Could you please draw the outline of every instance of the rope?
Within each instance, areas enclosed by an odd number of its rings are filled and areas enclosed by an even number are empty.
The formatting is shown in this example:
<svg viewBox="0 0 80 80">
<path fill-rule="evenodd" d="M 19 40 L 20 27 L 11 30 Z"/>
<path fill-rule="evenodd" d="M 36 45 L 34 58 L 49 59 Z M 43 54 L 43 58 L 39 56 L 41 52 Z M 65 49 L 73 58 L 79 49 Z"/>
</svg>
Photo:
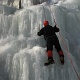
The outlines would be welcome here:
<svg viewBox="0 0 80 80">
<path fill-rule="evenodd" d="M 61 39 L 63 44 L 64 44 L 66 50 L 68 51 L 68 49 L 66 43 L 65 44 L 64 40 L 61 35 L 59 31 L 59 35 Z"/>
<path fill-rule="evenodd" d="M 79 80 L 80 80 L 80 78 L 76 69 L 70 56 L 70 53 L 68 51 L 67 45 L 65 44 L 64 43 L 64 40 L 63 39 L 60 33 L 59 32 L 60 37 L 62 40 L 62 42 L 64 45 L 65 47 L 66 52 L 68 56 L 68 58 L 69 58 L 73 68 Z"/>
<path fill-rule="evenodd" d="M 45 9 L 43 5 L 42 5 L 44 13 L 44 18 L 46 21 L 46 18 Z"/>
<path fill-rule="evenodd" d="M 69 54 L 67 46 L 64 41 L 64 40 L 61 35 L 59 31 L 59 34 L 63 44 L 64 44 L 66 52 L 67 52 L 68 58 L 69 58 L 73 68 L 79 80 L 80 80 L 80 77 L 76 69 L 70 56 L 70 52 Z M 55 23 L 56 26 L 57 24 L 55 20 L 54 15 L 52 15 Z M 51 12 L 52 12 L 50 6 L 49 7 Z M 57 27 L 58 27 L 58 26 L 57 25 Z"/>
<path fill-rule="evenodd" d="M 70 56 L 70 54 L 66 49 L 67 53 L 67 54 L 69 58 L 74 70 L 79 80 L 80 80 L 80 75 L 79 77 L 78 73 L 76 69 Z"/>
<path fill-rule="evenodd" d="M 53 13 L 52 15 L 53 19 L 56 26 L 57 26 Z M 52 13 L 50 6 L 49 4 L 50 13 L 51 12 Z"/>
</svg>

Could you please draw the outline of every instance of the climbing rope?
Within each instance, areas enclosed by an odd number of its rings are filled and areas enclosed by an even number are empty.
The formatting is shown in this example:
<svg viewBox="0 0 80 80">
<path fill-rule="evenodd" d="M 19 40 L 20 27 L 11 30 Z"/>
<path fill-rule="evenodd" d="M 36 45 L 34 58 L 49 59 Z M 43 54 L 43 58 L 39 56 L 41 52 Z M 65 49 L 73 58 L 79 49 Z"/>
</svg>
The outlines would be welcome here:
<svg viewBox="0 0 80 80">
<path fill-rule="evenodd" d="M 57 24 L 53 14 L 52 15 L 52 17 L 56 26 L 57 26 Z M 51 12 L 52 14 L 51 8 L 49 4 L 50 13 Z"/>
<path fill-rule="evenodd" d="M 45 9 L 43 5 L 42 5 L 44 13 L 44 18 L 46 21 L 46 18 Z"/>
<path fill-rule="evenodd" d="M 66 50 L 66 46 L 68 45 L 65 44 L 63 39 L 60 33 L 59 34 L 61 39 L 63 44 L 64 44 L 66 52 L 70 61 L 75 72 L 79 80 L 80 80 L 80 78 L 76 69 L 70 56 L 70 53 L 68 51 L 68 47 Z"/>
<path fill-rule="evenodd" d="M 66 52 L 70 61 L 75 72 L 79 80 L 80 80 L 80 77 L 76 69 L 70 56 L 70 52 L 69 54 L 67 46 L 65 43 L 63 38 L 60 33 L 59 31 L 59 35 L 61 39 L 63 44 L 64 44 Z M 57 24 L 55 20 L 54 15 L 52 15 L 54 20 L 55 25 L 57 25 Z M 51 12 L 52 12 L 50 6 L 49 7 Z M 59 26 L 57 26 L 57 27 L 58 27 Z"/>
</svg>

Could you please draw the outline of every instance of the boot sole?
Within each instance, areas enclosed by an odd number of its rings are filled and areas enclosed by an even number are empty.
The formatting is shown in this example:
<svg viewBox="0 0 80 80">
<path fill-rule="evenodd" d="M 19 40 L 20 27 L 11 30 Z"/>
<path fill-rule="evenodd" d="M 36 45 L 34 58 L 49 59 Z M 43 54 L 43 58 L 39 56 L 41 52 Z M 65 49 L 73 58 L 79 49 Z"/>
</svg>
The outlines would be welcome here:
<svg viewBox="0 0 80 80">
<path fill-rule="evenodd" d="M 55 63 L 56 62 L 53 62 L 49 63 L 45 63 L 44 66 L 47 66 Z"/>
</svg>

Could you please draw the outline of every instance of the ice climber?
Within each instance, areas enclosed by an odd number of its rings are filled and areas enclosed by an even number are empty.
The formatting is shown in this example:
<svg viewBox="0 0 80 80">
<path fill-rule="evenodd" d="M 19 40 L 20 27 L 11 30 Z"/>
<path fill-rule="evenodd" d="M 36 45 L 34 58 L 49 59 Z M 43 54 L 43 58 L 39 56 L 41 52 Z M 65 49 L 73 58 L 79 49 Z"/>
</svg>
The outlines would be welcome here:
<svg viewBox="0 0 80 80">
<path fill-rule="evenodd" d="M 36 34 L 39 36 L 44 35 L 44 40 L 45 38 L 47 50 L 48 62 L 45 63 L 45 65 L 53 64 L 54 62 L 53 55 L 52 50 L 53 52 L 53 45 L 54 45 L 59 55 L 61 64 L 64 64 L 64 56 L 63 52 L 59 43 L 59 41 L 56 34 L 54 33 L 59 32 L 59 28 L 56 27 L 56 24 L 54 27 L 50 26 L 48 21 L 44 21 L 44 27 Z"/>
</svg>

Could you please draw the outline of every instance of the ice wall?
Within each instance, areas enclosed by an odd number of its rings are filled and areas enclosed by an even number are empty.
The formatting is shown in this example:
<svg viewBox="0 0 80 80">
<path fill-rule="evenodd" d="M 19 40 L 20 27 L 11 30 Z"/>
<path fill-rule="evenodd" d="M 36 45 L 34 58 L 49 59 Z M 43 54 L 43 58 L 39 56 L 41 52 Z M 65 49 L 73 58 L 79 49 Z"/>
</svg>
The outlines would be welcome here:
<svg viewBox="0 0 80 80">
<path fill-rule="evenodd" d="M 72 7 L 74 7 L 76 3 L 76 7 L 78 4 L 80 7 L 80 0 L 21 0 L 21 5 L 23 7 L 28 7 L 34 5 L 41 4 L 45 2 L 49 3 L 50 4 L 57 4 L 58 2 L 59 5 L 68 4 L 65 6 L 69 5 L 70 8 L 70 5 L 74 4 L 73 5 Z M 19 8 L 19 2 L 20 0 L 0 0 L 0 4 L 8 5 L 9 6 L 13 6 L 17 8 Z"/>
<path fill-rule="evenodd" d="M 0 16 L 0 80 L 78 80 L 78 78 L 72 66 L 67 54 L 67 49 L 68 48 L 69 53 L 75 67 L 79 75 L 80 75 L 80 61 L 79 63 L 80 55 L 79 53 L 80 49 L 80 35 L 79 37 L 80 29 L 79 27 L 80 23 L 80 11 L 71 9 L 70 11 L 69 9 L 59 6 L 55 5 L 51 5 L 49 9 L 49 7 L 48 5 L 43 7 L 42 5 L 37 5 L 16 11 L 15 14 L 9 14 L 5 15 L 1 13 Z M 60 29 L 61 37 L 58 32 L 57 36 L 58 36 L 62 48 L 65 56 L 65 63 L 62 67 L 62 65 L 60 65 L 59 57 L 54 47 L 54 49 L 53 49 L 55 64 L 47 67 L 44 66 L 44 64 L 47 60 L 47 56 L 46 51 L 45 42 L 43 38 L 43 36 L 39 37 L 38 38 L 37 33 L 43 26 L 43 22 L 45 18 L 46 15 L 46 19 L 49 21 L 50 25 L 54 26 L 55 25 L 53 17 L 55 18 L 57 25 Z M 67 48 L 65 46 L 63 43 L 63 41 L 64 39 L 64 42 L 67 46 Z M 44 16 L 44 10 L 46 14 Z"/>
</svg>

